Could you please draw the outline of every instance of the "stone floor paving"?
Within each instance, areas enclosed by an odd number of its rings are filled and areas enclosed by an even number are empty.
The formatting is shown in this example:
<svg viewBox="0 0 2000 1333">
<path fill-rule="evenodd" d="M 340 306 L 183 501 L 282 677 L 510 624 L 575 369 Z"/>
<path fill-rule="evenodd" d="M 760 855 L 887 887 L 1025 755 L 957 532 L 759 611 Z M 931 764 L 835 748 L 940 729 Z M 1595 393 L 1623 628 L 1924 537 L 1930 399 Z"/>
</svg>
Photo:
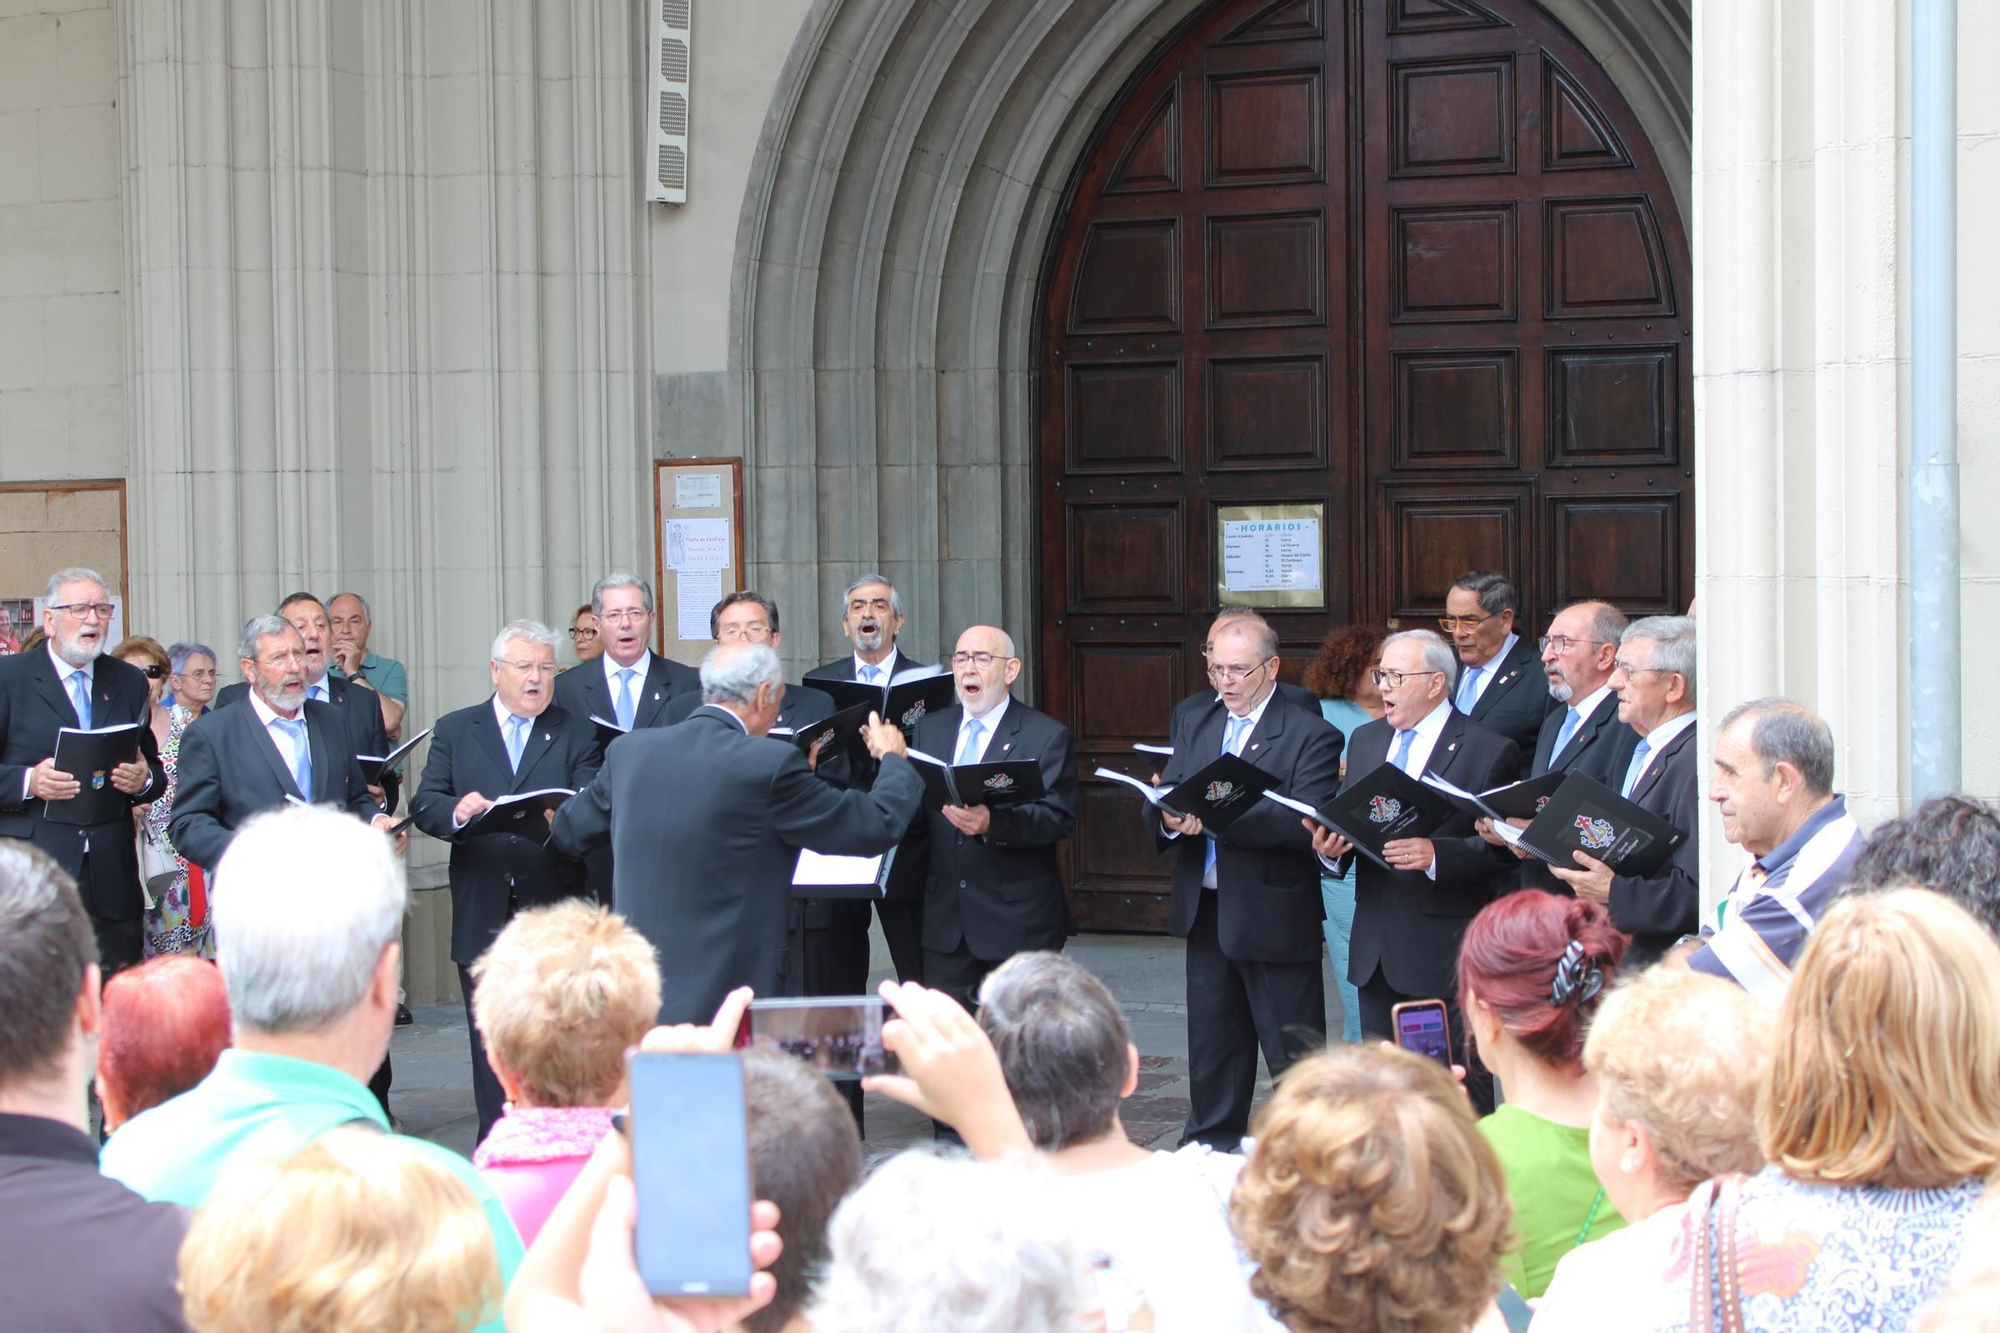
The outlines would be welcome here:
<svg viewBox="0 0 2000 1333">
<path fill-rule="evenodd" d="M 1071 941 L 1066 952 L 1104 981 L 1121 1004 L 1142 1058 L 1138 1088 L 1121 1110 L 1128 1133 L 1142 1145 L 1173 1148 L 1188 1111 L 1183 955 L 1181 940 L 1156 936 L 1083 936 Z M 469 1076 L 470 1055 L 461 1005 L 417 1007 L 415 1025 L 396 1030 L 392 1046 L 395 1075 L 390 1105 L 403 1131 L 470 1154 L 476 1129 Z M 906 1107 L 874 1093 L 864 1097 L 865 1151 L 870 1165 L 904 1148 L 932 1142 L 932 1122 Z M 1329 1021 L 1338 1026 L 1338 998 L 1328 984 Z M 1258 1101 L 1268 1094 L 1268 1079 L 1259 1078 Z"/>
</svg>

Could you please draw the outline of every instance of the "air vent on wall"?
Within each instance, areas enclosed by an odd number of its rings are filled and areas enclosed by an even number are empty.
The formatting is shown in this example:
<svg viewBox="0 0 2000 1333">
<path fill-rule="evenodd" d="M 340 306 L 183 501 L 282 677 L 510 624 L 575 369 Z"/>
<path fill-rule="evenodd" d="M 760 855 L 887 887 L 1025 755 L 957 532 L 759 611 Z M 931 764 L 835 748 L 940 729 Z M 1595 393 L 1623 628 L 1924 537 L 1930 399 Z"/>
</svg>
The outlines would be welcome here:
<svg viewBox="0 0 2000 1333">
<path fill-rule="evenodd" d="M 690 109 L 689 104 L 692 0 L 658 0 L 649 64 L 652 91 L 650 123 L 652 176 L 647 187 L 648 200 L 678 204 L 687 202 Z"/>
</svg>

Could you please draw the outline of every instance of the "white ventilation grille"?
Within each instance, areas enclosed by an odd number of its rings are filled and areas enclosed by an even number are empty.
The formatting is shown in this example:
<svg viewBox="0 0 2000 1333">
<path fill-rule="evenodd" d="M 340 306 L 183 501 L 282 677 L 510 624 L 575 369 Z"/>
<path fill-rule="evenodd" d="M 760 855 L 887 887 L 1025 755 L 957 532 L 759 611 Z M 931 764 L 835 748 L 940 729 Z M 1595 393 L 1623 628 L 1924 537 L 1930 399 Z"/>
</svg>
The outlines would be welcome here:
<svg viewBox="0 0 2000 1333">
<path fill-rule="evenodd" d="M 648 60 L 652 75 L 652 179 L 648 181 L 647 197 L 653 201 L 679 204 L 687 202 L 689 138 L 689 96 L 692 0 L 656 0 L 659 6 L 653 34 L 654 59 Z"/>
</svg>

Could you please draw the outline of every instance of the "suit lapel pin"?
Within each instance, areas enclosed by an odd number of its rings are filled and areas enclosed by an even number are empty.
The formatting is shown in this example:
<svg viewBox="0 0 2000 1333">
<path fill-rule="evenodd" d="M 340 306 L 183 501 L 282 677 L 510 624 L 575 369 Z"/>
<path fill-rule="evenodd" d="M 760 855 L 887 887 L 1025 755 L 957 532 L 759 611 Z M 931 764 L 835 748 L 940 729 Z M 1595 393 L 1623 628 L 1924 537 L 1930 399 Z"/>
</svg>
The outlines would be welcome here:
<svg viewBox="0 0 2000 1333">
<path fill-rule="evenodd" d="M 1007 743 L 1003 743 L 1003 752 L 1009 751 L 1011 748 L 1011 742 Z"/>
<path fill-rule="evenodd" d="M 1261 742 L 1251 743 L 1250 749 L 1254 751 L 1260 748 Z"/>
<path fill-rule="evenodd" d="M 1447 746 L 1447 754 L 1455 753 L 1457 742 L 1453 742 Z"/>
</svg>

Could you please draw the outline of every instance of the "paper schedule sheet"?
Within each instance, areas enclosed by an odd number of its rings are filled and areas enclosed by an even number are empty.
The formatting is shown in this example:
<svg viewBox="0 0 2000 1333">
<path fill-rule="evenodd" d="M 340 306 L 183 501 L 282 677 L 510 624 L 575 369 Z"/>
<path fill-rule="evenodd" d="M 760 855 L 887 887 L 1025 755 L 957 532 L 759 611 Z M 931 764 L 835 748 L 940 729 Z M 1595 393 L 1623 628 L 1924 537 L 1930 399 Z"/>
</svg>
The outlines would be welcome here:
<svg viewBox="0 0 2000 1333">
<path fill-rule="evenodd" d="M 1229 592 L 1313 591 L 1321 587 L 1320 521 L 1314 518 L 1231 521 L 1223 522 L 1223 582 Z"/>
<path fill-rule="evenodd" d="M 676 579 L 676 635 L 681 640 L 709 640 L 712 636 L 710 630 L 710 612 L 723 595 L 721 570 L 679 570 Z"/>
</svg>

